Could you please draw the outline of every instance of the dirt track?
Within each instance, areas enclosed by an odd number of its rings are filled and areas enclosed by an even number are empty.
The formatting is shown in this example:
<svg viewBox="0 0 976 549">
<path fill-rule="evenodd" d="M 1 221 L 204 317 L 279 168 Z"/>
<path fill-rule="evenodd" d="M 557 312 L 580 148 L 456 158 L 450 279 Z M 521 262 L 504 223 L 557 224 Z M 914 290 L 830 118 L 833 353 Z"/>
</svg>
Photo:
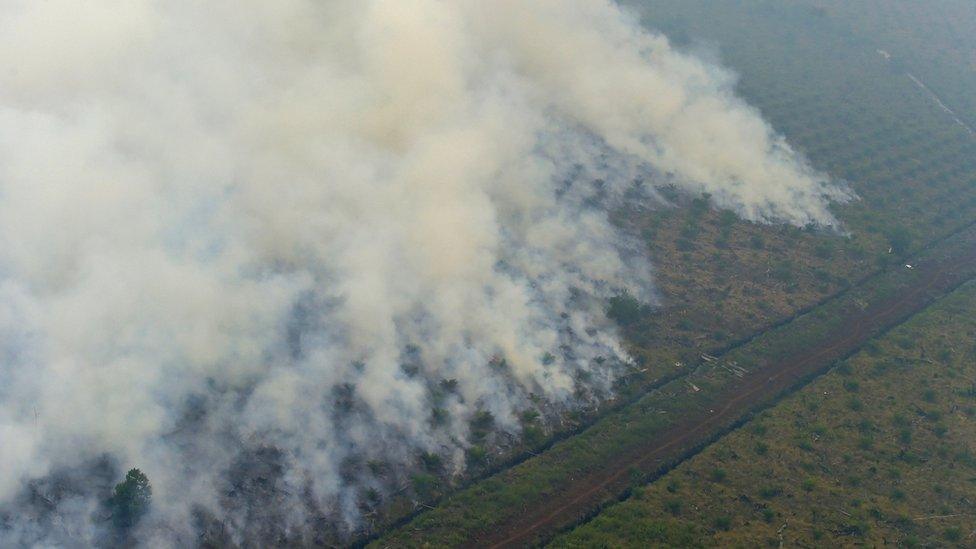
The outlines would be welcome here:
<svg viewBox="0 0 976 549">
<path fill-rule="evenodd" d="M 630 475 L 634 468 L 646 474 L 658 473 L 663 466 L 681 461 L 751 412 L 768 404 L 806 379 L 825 371 L 836 361 L 852 354 L 871 338 L 895 326 L 976 275 L 976 231 L 964 231 L 962 245 L 954 246 L 948 257 L 935 257 L 912 266 L 917 279 L 897 296 L 846 316 L 839 327 L 829 332 L 815 343 L 799 347 L 786 356 L 762 367 L 724 389 L 719 398 L 710 403 L 710 409 L 692 415 L 669 427 L 645 445 L 631 449 L 599 471 L 570 481 L 562 492 L 548 499 L 549 504 L 523 509 L 512 522 L 490 525 L 492 529 L 469 541 L 468 547 L 506 547 L 538 544 L 595 512 L 603 505 L 618 498 L 632 483 Z"/>
</svg>

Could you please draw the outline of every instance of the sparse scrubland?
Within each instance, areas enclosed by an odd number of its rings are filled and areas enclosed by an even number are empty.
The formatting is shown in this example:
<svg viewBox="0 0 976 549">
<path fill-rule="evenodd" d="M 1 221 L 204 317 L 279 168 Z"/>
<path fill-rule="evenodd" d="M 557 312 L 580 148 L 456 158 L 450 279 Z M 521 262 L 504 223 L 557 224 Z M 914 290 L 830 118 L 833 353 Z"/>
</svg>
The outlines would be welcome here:
<svg viewBox="0 0 976 549">
<path fill-rule="evenodd" d="M 643 235 L 658 261 L 654 275 L 665 307 L 625 330 L 638 351 L 665 358 L 667 348 L 675 355 L 694 356 L 699 350 L 720 348 L 794 314 L 920 246 L 973 221 L 976 210 L 976 142 L 918 90 L 910 80 L 875 52 L 873 36 L 837 19 L 811 16 L 808 3 L 762 2 L 752 6 L 691 0 L 687 2 L 653 1 L 629 2 L 652 28 L 659 28 L 691 47 L 705 40 L 739 75 L 738 91 L 820 169 L 850 184 L 862 199 L 838 208 L 847 236 L 743 223 L 722 212 L 704 211 L 700 201 L 680 200 L 681 208 L 656 212 L 622 212 L 621 219 Z"/>
<path fill-rule="evenodd" d="M 750 413 L 774 402 L 779 396 L 823 371 L 876 336 L 976 274 L 976 256 L 973 252 L 976 230 L 972 228 L 915 258 L 920 267 L 910 270 L 901 266 L 875 277 L 789 323 L 769 331 L 719 357 L 706 360 L 691 372 L 662 386 L 629 405 L 606 416 L 582 433 L 557 444 L 543 454 L 448 497 L 437 509 L 424 513 L 405 527 L 376 542 L 375 546 L 441 546 L 471 543 L 479 545 L 537 543 L 590 515 L 646 478 L 653 477 L 748 418 Z"/>
<path fill-rule="evenodd" d="M 972 546 L 976 537 L 976 346 L 976 285 L 969 283 L 890 333 L 869 343 L 862 352 L 837 365 L 834 369 L 647 486 L 636 487 L 628 500 L 609 508 L 587 524 L 555 540 L 555 547 L 719 546 L 724 547 L 816 547 L 849 545 L 917 547 Z"/>
</svg>

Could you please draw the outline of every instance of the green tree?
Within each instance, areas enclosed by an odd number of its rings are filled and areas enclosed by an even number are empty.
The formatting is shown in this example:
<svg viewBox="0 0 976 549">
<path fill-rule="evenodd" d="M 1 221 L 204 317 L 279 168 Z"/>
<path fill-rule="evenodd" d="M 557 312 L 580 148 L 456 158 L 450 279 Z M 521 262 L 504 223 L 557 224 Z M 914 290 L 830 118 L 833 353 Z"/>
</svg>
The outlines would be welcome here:
<svg viewBox="0 0 976 549">
<path fill-rule="evenodd" d="M 625 292 L 610 299 L 606 313 L 609 318 L 622 326 L 627 326 L 635 323 L 640 320 L 643 311 L 640 302 L 627 292 Z"/>
<path fill-rule="evenodd" d="M 115 525 L 120 528 L 129 528 L 135 525 L 149 509 L 152 493 L 152 489 L 148 477 L 138 469 L 134 468 L 128 471 L 124 481 L 116 485 L 109 501 L 109 507 L 112 513 L 112 519 Z"/>
</svg>

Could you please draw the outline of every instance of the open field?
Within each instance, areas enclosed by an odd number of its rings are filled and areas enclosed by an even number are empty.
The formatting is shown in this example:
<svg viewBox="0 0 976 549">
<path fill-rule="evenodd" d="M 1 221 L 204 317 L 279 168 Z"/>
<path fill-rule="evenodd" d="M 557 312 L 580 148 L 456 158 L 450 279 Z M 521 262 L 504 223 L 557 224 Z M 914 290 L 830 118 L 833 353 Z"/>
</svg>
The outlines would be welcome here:
<svg viewBox="0 0 976 549">
<path fill-rule="evenodd" d="M 831 372 L 758 416 L 646 487 L 635 489 L 631 498 L 604 511 L 592 521 L 555 541 L 557 547 L 635 546 L 662 545 L 744 547 L 779 546 L 808 547 L 849 545 L 970 546 L 976 543 L 976 359 L 974 351 L 976 286 L 968 284 L 834 368 Z"/>
</svg>

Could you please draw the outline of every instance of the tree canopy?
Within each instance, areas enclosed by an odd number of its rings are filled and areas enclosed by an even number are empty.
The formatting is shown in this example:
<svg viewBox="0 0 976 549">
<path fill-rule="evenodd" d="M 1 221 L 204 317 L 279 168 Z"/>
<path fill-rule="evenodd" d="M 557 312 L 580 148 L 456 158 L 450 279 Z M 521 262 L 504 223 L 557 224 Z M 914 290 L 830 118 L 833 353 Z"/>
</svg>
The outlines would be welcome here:
<svg viewBox="0 0 976 549">
<path fill-rule="evenodd" d="M 113 523 L 120 528 L 129 528 L 136 524 L 148 510 L 151 501 L 152 491 L 151 485 L 147 476 L 136 467 L 128 471 L 124 480 L 116 485 L 109 501 L 109 506 L 112 512 Z"/>
</svg>

